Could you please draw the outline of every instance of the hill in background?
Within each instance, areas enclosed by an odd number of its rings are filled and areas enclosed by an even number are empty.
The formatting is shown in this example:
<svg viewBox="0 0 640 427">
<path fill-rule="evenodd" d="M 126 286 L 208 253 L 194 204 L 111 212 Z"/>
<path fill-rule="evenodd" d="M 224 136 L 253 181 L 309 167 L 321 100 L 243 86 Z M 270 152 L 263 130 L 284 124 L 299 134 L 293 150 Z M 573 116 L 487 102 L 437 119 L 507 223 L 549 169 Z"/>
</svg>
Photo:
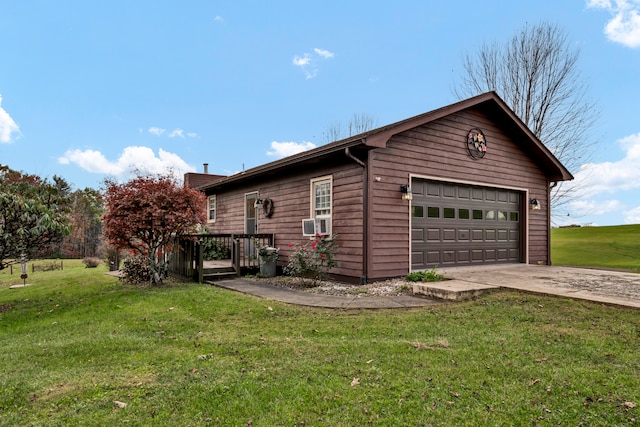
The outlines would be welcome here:
<svg viewBox="0 0 640 427">
<path fill-rule="evenodd" d="M 593 227 L 557 228 L 551 230 L 551 244 L 552 264 L 557 265 L 595 267 L 626 270 L 640 273 L 640 224 L 629 225 Z"/>
</svg>

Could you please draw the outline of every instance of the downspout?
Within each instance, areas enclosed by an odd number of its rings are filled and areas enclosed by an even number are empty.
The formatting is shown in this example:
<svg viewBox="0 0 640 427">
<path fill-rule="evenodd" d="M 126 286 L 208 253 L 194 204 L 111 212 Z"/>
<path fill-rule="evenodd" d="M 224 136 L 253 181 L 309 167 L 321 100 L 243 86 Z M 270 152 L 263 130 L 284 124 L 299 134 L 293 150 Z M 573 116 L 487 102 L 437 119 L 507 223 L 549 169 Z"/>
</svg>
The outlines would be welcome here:
<svg viewBox="0 0 640 427">
<path fill-rule="evenodd" d="M 364 285 L 367 281 L 368 263 L 368 183 L 367 164 L 353 155 L 350 151 L 349 147 L 345 147 L 345 155 L 359 165 L 363 170 L 363 206 L 362 243 L 362 274 L 360 280 L 360 284 Z M 366 142 L 363 138 L 362 143 Z"/>
<path fill-rule="evenodd" d="M 549 186 L 549 190 L 547 196 L 547 214 L 548 232 L 547 230 L 548 236 L 547 243 L 548 247 L 547 251 L 548 255 L 548 265 L 552 265 L 551 256 L 551 190 L 556 187 L 558 183 L 557 181 L 552 181 Z"/>
</svg>

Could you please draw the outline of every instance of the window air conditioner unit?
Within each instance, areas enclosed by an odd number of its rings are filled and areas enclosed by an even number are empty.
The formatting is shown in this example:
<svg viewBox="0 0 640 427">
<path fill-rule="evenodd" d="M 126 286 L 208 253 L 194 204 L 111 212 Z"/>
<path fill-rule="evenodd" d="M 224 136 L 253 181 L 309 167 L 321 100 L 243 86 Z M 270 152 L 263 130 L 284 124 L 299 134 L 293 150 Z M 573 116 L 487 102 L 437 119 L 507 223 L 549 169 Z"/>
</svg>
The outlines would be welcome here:
<svg viewBox="0 0 640 427">
<path fill-rule="evenodd" d="M 308 236 L 315 236 L 315 221 L 314 217 L 309 219 L 303 219 L 302 222 L 302 228 L 303 236 L 307 237 Z"/>
<path fill-rule="evenodd" d="M 319 218 L 311 218 L 302 220 L 302 228 L 303 236 L 307 237 L 311 237 L 317 235 L 322 235 L 322 236 L 331 234 L 331 217 L 321 217 Z"/>
</svg>

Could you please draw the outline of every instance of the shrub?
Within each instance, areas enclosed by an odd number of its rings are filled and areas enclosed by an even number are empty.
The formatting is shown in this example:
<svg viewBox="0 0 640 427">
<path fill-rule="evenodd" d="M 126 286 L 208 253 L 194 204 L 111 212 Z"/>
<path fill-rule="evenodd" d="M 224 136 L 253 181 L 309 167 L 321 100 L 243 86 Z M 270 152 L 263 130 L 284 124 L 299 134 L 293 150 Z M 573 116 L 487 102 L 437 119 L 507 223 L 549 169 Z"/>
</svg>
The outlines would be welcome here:
<svg viewBox="0 0 640 427">
<path fill-rule="evenodd" d="M 104 241 L 102 241 L 98 250 L 103 257 L 108 266 L 110 271 L 115 271 L 120 269 L 120 253 L 118 249 Z"/>
<path fill-rule="evenodd" d="M 410 273 L 406 275 L 406 280 L 413 282 L 435 282 L 444 280 L 444 275 L 436 272 L 435 266 L 432 270 L 426 271 L 419 271 Z"/>
<path fill-rule="evenodd" d="M 82 260 L 82 261 L 85 265 L 86 268 L 95 268 L 99 266 L 101 262 L 100 258 L 94 257 L 87 257 Z"/>
<path fill-rule="evenodd" d="M 205 260 L 222 260 L 231 258 L 231 250 L 222 240 L 212 239 L 204 239 L 202 243 L 203 256 Z"/>
<path fill-rule="evenodd" d="M 130 257 L 125 260 L 121 272 L 120 280 L 132 284 L 151 283 L 152 275 L 151 269 L 149 267 L 147 259 L 145 257 L 138 256 L 134 257 Z"/>
<path fill-rule="evenodd" d="M 324 236 L 316 235 L 315 239 L 303 245 L 297 243 L 288 245 L 294 249 L 289 258 L 289 264 L 284 268 L 284 272 L 288 275 L 311 279 L 315 281 L 324 278 L 330 269 L 336 266 L 335 256 L 338 246 L 336 241 L 338 235 L 328 236 Z"/>
<path fill-rule="evenodd" d="M 261 245 L 261 244 L 258 240 L 254 238 L 254 243 L 257 249 L 258 255 L 261 261 L 266 263 L 273 262 L 277 261 L 279 254 L 279 248 L 277 248 L 265 245 Z"/>
</svg>

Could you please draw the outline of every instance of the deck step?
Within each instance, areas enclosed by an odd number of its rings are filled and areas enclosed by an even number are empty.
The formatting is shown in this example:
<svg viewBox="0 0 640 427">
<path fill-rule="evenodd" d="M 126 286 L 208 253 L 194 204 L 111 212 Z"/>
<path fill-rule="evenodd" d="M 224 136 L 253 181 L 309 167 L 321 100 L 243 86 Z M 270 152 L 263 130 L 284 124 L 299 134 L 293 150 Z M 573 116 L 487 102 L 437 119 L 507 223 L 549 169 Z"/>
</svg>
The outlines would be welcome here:
<svg viewBox="0 0 640 427">
<path fill-rule="evenodd" d="M 234 273 L 235 275 L 235 269 L 232 267 L 219 267 L 215 268 L 204 268 L 203 271 L 203 276 L 212 275 L 223 273 Z"/>
<path fill-rule="evenodd" d="M 228 279 L 232 279 L 237 277 L 237 274 L 234 272 L 217 272 L 219 273 L 215 273 L 207 274 L 203 275 L 203 279 L 205 282 L 208 281 L 212 281 Z"/>
</svg>

